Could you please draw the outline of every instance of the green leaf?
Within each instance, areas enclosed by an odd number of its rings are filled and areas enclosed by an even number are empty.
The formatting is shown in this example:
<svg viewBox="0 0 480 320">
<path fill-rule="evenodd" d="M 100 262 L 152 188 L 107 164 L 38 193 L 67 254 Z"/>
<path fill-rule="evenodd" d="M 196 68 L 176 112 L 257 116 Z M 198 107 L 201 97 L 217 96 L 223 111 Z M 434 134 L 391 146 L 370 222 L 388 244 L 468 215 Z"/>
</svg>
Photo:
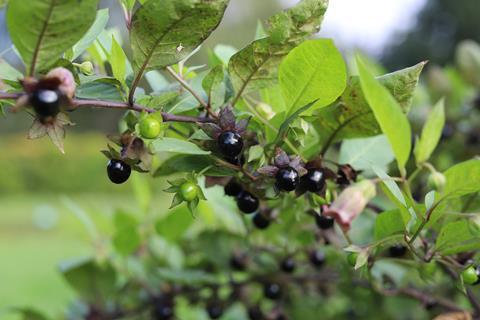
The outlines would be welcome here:
<svg viewBox="0 0 480 320">
<path fill-rule="evenodd" d="M 451 222 L 443 227 L 440 232 L 435 245 L 437 251 L 444 255 L 450 255 L 462 252 L 478 250 L 480 249 L 480 227 L 474 222 L 466 220 L 461 220 L 463 221 Z"/>
<path fill-rule="evenodd" d="M 409 220 L 405 221 L 400 210 L 393 210 L 387 211 L 382 213 L 378 215 L 375 221 L 374 233 L 374 237 L 375 241 L 381 240 L 395 234 L 402 234 L 405 229 L 405 224 Z"/>
<path fill-rule="evenodd" d="M 126 85 L 127 67 L 127 58 L 122 48 L 118 43 L 112 34 L 112 44 L 110 58 L 109 62 L 110 62 L 112 68 L 113 76 L 118 80 L 124 85 Z"/>
<path fill-rule="evenodd" d="M 203 88 L 207 94 L 209 103 L 213 108 L 217 108 L 223 105 L 225 101 L 226 90 L 226 86 L 224 82 L 225 76 L 224 72 L 223 65 L 218 65 L 213 68 L 210 71 L 203 80 L 202 85 Z"/>
<path fill-rule="evenodd" d="M 317 101 L 315 100 L 316 101 L 311 101 L 311 102 L 302 107 L 297 110 L 286 119 L 281 125 L 276 138 L 274 142 L 275 145 L 279 145 L 285 138 L 287 134 L 291 124 L 297 119 L 300 114 L 306 111 L 314 105 Z"/>
<path fill-rule="evenodd" d="M 59 268 L 65 279 L 71 287 L 77 291 L 81 298 L 87 302 L 98 304 L 110 298 L 115 293 L 116 274 L 115 270 L 109 265 L 100 265 L 92 259 L 84 259 L 80 261 L 62 263 Z"/>
<path fill-rule="evenodd" d="M 176 155 L 168 159 L 160 165 L 154 174 L 154 177 L 168 176 L 176 173 L 199 172 L 203 171 L 206 167 L 212 167 L 204 173 L 205 175 L 212 176 L 232 176 L 234 173 L 234 171 L 230 169 L 221 167 L 216 167 L 214 159 L 208 156 L 202 155 L 183 155 L 179 154 L 181 155 Z"/>
<path fill-rule="evenodd" d="M 108 22 L 109 18 L 109 11 L 107 7 L 98 11 L 94 22 L 90 28 L 85 34 L 72 48 L 66 58 L 72 61 L 79 57 L 97 38 L 102 32 L 105 28 Z"/>
<path fill-rule="evenodd" d="M 112 101 L 124 101 L 121 89 L 121 83 L 117 80 L 113 78 L 99 78 L 89 82 L 83 83 L 77 87 L 76 93 L 76 97 L 82 99 L 96 99 Z"/>
<path fill-rule="evenodd" d="M 14 81 L 18 81 L 18 80 L 23 78 L 23 74 L 16 69 L 3 59 L 0 59 L 0 79 L 5 80 Z"/>
<path fill-rule="evenodd" d="M 199 155 L 206 155 L 211 153 L 201 149 L 193 143 L 186 141 L 178 139 L 165 137 L 167 138 L 160 139 L 152 142 L 151 148 L 152 152 L 156 153 L 163 152 L 168 152 L 184 154 Z"/>
<path fill-rule="evenodd" d="M 7 11 L 7 23 L 11 39 L 29 69 L 31 76 L 34 72 L 36 67 L 45 70 L 52 66 L 61 55 L 78 41 L 88 30 L 94 21 L 97 10 L 98 0 L 64 0 L 60 1 L 54 0 L 10 0 Z"/>
<path fill-rule="evenodd" d="M 134 68 L 138 72 L 137 77 L 141 76 L 144 72 L 155 69 L 160 69 L 178 62 L 185 58 L 208 37 L 217 26 L 222 18 L 229 0 L 166 0 L 162 1 L 154 0 L 149 0 L 136 11 L 132 19 L 131 38 L 134 60 Z"/>
<path fill-rule="evenodd" d="M 141 242 L 141 238 L 137 228 L 138 222 L 133 216 L 127 213 L 122 211 L 115 212 L 114 221 L 115 230 L 112 241 L 115 248 L 119 253 L 124 255 L 128 255 L 132 253 L 137 249 Z"/>
<path fill-rule="evenodd" d="M 333 143 L 345 139 L 358 138 L 378 135 L 382 133 L 362 90 L 359 78 L 355 76 L 350 79 L 346 90 L 342 95 L 340 103 L 318 110 L 315 119 L 314 126 L 319 128 L 318 132 L 324 144 L 333 135 Z M 425 64 L 426 63 L 422 62 L 414 66 L 381 76 L 376 79 L 385 86 L 402 108 L 406 114 L 410 108 L 414 93 L 417 86 L 420 74 Z"/>
<path fill-rule="evenodd" d="M 253 42 L 231 57 L 228 68 L 229 73 L 235 90 L 240 94 L 268 87 L 278 82 L 278 67 L 285 56 L 296 46 L 309 36 L 319 31 L 319 29 L 328 5 L 328 0 L 303 0 L 294 7 L 278 14 L 269 19 L 269 27 L 266 31 L 269 36 Z"/>
<path fill-rule="evenodd" d="M 480 191 L 480 159 L 475 159 L 464 162 L 458 164 L 450 168 L 446 171 L 444 173 L 447 181 L 443 192 L 443 196 L 450 198 L 459 197 L 468 194 Z"/>
<path fill-rule="evenodd" d="M 26 320 L 47 320 L 48 318 L 41 313 L 36 310 L 29 308 L 19 308 L 13 307 L 15 308 L 9 308 L 9 311 L 21 314 L 22 317 L 19 319 Z"/>
<path fill-rule="evenodd" d="M 433 109 L 428 118 L 423 128 L 421 136 L 415 148 L 414 152 L 417 163 L 421 163 L 428 160 L 435 149 L 437 145 L 440 140 L 443 128 L 445 124 L 444 100 L 442 98 L 436 105 Z"/>
<path fill-rule="evenodd" d="M 205 272 L 201 270 L 187 270 L 189 269 L 181 270 L 175 270 L 160 268 L 158 270 L 158 274 L 162 280 L 166 281 L 170 281 L 174 283 L 193 285 L 206 284 L 216 284 L 218 280 L 214 274 L 210 274 Z"/>
<path fill-rule="evenodd" d="M 361 87 L 366 99 L 369 104 L 382 131 L 387 137 L 397 160 L 400 171 L 404 171 L 405 166 L 410 154 L 411 148 L 411 131 L 409 122 L 400 105 L 385 87 L 376 80 L 369 72 L 361 60 L 357 58 L 357 63 L 359 71 Z"/>
<path fill-rule="evenodd" d="M 172 211 L 167 215 L 155 223 L 155 228 L 156 232 L 161 236 L 166 239 L 172 242 L 178 241 L 184 235 L 187 230 L 192 224 L 194 220 L 190 214 L 183 208 L 179 208 Z"/>
<path fill-rule="evenodd" d="M 364 138 L 345 140 L 341 146 L 339 159 L 339 163 L 348 163 L 357 170 L 365 170 L 369 169 L 373 166 L 377 166 L 384 169 L 390 162 L 394 160 L 394 156 L 390 145 L 387 138 L 383 135 L 378 136 L 369 138 Z"/>
<path fill-rule="evenodd" d="M 311 109 L 323 107 L 328 105 L 335 101 L 343 92 L 346 86 L 347 75 L 345 63 L 341 54 L 335 46 L 332 40 L 326 39 L 318 39 L 306 41 L 291 51 L 283 61 L 280 66 L 279 71 L 279 79 L 283 96 L 286 104 L 286 110 L 287 114 L 292 114 L 306 104 L 312 101 L 317 100 L 315 104 Z"/>
</svg>

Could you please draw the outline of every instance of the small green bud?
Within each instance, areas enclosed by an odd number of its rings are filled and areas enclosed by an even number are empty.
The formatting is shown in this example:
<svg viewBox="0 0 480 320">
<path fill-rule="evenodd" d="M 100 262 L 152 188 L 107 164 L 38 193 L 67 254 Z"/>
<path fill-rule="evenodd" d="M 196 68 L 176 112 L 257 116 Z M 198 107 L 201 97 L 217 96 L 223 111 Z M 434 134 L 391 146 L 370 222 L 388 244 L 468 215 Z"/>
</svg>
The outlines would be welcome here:
<svg viewBox="0 0 480 320">
<path fill-rule="evenodd" d="M 75 65 L 79 68 L 80 72 L 86 75 L 92 75 L 94 72 L 94 67 L 91 61 L 85 61 L 85 62 Z"/>
<path fill-rule="evenodd" d="M 446 183 L 446 178 L 442 173 L 438 172 L 432 172 L 429 177 L 428 180 L 428 186 L 433 190 L 438 191 L 442 191 Z"/>
</svg>

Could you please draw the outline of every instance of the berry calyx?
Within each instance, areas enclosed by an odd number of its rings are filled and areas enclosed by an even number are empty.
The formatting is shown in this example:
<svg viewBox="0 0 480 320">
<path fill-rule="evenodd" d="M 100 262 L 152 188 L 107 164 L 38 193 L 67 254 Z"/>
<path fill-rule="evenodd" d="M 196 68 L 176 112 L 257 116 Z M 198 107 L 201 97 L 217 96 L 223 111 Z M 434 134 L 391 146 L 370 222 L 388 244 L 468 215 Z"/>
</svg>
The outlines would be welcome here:
<svg viewBox="0 0 480 320">
<path fill-rule="evenodd" d="M 323 266 L 326 258 L 324 252 L 319 250 L 313 250 L 315 251 L 311 251 L 309 255 L 309 259 L 312 265 L 315 267 L 319 268 Z"/>
<path fill-rule="evenodd" d="M 161 126 L 160 122 L 156 119 L 152 117 L 146 117 L 140 121 L 139 126 L 140 135 L 144 138 L 149 139 L 154 139 L 158 137 L 160 135 L 161 131 Z"/>
<path fill-rule="evenodd" d="M 109 178 L 113 183 L 117 184 L 121 184 L 127 181 L 129 178 L 131 174 L 131 166 L 121 160 L 112 159 L 108 162 L 107 169 L 107 173 Z"/>
<path fill-rule="evenodd" d="M 461 276 L 463 280 L 464 283 L 470 285 L 476 285 L 480 283 L 480 268 L 471 265 L 462 271 Z"/>
<path fill-rule="evenodd" d="M 255 212 L 259 207 L 259 202 L 258 198 L 257 198 L 249 192 L 247 191 L 243 191 L 238 195 L 237 200 L 237 205 L 240 210 L 241 211 L 247 214 Z"/>
<path fill-rule="evenodd" d="M 224 191 L 227 196 L 237 197 L 243 190 L 242 186 L 233 180 L 230 180 L 226 186 L 225 184 Z"/>
<path fill-rule="evenodd" d="M 389 254 L 391 257 L 398 258 L 402 257 L 406 254 L 407 250 L 408 249 L 404 246 L 400 245 L 395 245 L 389 248 Z"/>
<path fill-rule="evenodd" d="M 240 154 L 243 148 L 243 140 L 241 136 L 237 133 L 232 131 L 226 131 L 221 134 L 218 138 L 217 143 L 219 150 L 224 156 L 230 159 L 237 158 Z"/>
<path fill-rule="evenodd" d="M 216 319 L 220 318 L 223 314 L 223 307 L 219 302 L 215 301 L 208 303 L 206 310 L 211 320 L 212 319 Z"/>
<path fill-rule="evenodd" d="M 55 117 L 60 111 L 60 93 L 56 90 L 41 89 L 37 89 L 31 94 L 30 102 L 36 114 L 41 118 Z"/>
<path fill-rule="evenodd" d="M 264 285 L 264 293 L 265 297 L 271 300 L 277 300 L 281 298 L 282 294 L 282 290 L 280 285 L 276 283 L 268 283 Z"/>
<path fill-rule="evenodd" d="M 255 227 L 258 229 L 262 230 L 268 228 L 268 225 L 269 227 L 271 221 L 261 213 L 256 213 L 253 218 L 252 221 Z"/>
<path fill-rule="evenodd" d="M 296 266 L 295 261 L 292 257 L 288 257 L 281 262 L 281 270 L 286 273 L 291 273 L 295 270 Z"/>
<path fill-rule="evenodd" d="M 301 177 L 301 183 L 302 185 L 307 191 L 312 192 L 318 192 L 322 191 L 325 187 L 326 184 L 325 175 L 323 171 L 318 169 L 310 169 L 306 172 L 308 173 Z"/>
<path fill-rule="evenodd" d="M 279 190 L 284 191 L 294 191 L 297 186 L 299 182 L 299 175 L 297 171 L 293 168 L 289 167 L 288 168 L 284 168 L 280 169 L 276 175 L 276 185 Z"/>
<path fill-rule="evenodd" d="M 334 218 L 322 215 L 316 214 L 315 217 L 316 223 L 319 229 L 326 230 L 331 228 L 334 226 L 334 222 L 335 222 Z"/>
<path fill-rule="evenodd" d="M 189 181 L 184 183 L 180 186 L 180 194 L 183 199 L 184 200 L 188 202 L 192 201 L 197 197 L 198 193 L 198 186 L 194 183 Z"/>
</svg>

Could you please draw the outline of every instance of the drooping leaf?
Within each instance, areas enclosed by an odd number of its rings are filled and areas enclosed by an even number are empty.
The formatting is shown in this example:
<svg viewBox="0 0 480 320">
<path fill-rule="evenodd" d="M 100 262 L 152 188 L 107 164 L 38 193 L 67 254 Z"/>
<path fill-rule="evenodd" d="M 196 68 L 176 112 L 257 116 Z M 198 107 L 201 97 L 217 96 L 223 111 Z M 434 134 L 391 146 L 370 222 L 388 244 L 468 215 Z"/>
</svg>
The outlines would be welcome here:
<svg viewBox="0 0 480 320">
<path fill-rule="evenodd" d="M 480 159 L 474 159 L 467 161 L 458 164 L 450 168 L 444 172 L 446 179 L 446 184 L 443 193 L 443 197 L 453 198 L 480 191 Z"/>
<path fill-rule="evenodd" d="M 328 105 L 335 101 L 342 93 L 346 86 L 347 75 L 345 63 L 341 54 L 335 46 L 332 40 L 326 39 L 319 39 L 306 41 L 291 51 L 283 61 L 280 66 L 279 71 L 279 79 L 283 96 L 286 104 L 286 113 L 291 114 L 312 101 L 316 100 L 316 103 L 310 108 L 313 109 L 323 107 Z"/>
<path fill-rule="evenodd" d="M 409 122 L 400 105 L 385 87 L 376 80 L 369 72 L 361 60 L 357 59 L 357 63 L 359 71 L 361 87 L 367 101 L 382 131 L 387 137 L 397 160 L 399 169 L 403 171 L 410 154 L 411 148 L 411 130 Z"/>
<path fill-rule="evenodd" d="M 394 155 L 386 137 L 383 134 L 375 137 L 346 140 L 342 143 L 340 151 L 339 163 L 348 163 L 357 170 L 365 170 L 370 169 L 373 165 L 382 168 L 386 167 L 390 162 L 394 160 Z"/>
<path fill-rule="evenodd" d="M 137 73 L 137 77 L 147 71 L 155 69 L 160 69 L 178 62 L 186 57 L 207 38 L 220 22 L 229 0 L 166 0 L 162 1 L 154 0 L 148 0 L 135 13 L 132 20 L 131 35 L 131 40 L 134 58 L 134 68 Z"/>
<path fill-rule="evenodd" d="M 438 236 L 435 247 L 441 254 L 450 255 L 457 253 L 476 250 L 480 250 L 480 227 L 474 222 L 466 220 L 463 220 L 449 223 L 442 228 Z"/>
<path fill-rule="evenodd" d="M 78 41 L 89 29 L 95 19 L 98 0 L 64 0 L 60 1 L 56 0 L 10 0 L 7 12 L 7 23 L 11 39 L 29 69 L 31 75 L 35 70 L 35 66 L 41 70 L 45 70 L 56 62 L 61 55 Z"/>
<path fill-rule="evenodd" d="M 443 128 L 445 124 L 444 100 L 442 98 L 436 105 L 431 112 L 423 128 L 421 136 L 415 148 L 414 152 L 417 163 L 421 163 L 428 160 L 435 149 L 437 145 L 440 140 Z"/>
<path fill-rule="evenodd" d="M 167 138 L 160 139 L 152 142 L 151 148 L 152 152 L 156 153 L 163 152 L 168 152 L 184 154 L 197 155 L 207 155 L 211 152 L 200 149 L 196 144 L 186 141 L 178 139 L 165 137 Z"/>
<path fill-rule="evenodd" d="M 256 40 L 231 57 L 229 64 L 228 69 L 234 88 L 238 93 L 247 92 L 264 88 L 276 83 L 278 80 L 278 67 L 283 59 L 290 51 L 307 37 L 319 31 L 320 25 L 322 21 L 328 5 L 328 0 L 303 0 L 298 4 L 290 9 L 273 16 L 269 20 L 269 27 L 266 31 L 269 36 L 258 40 Z"/>
</svg>

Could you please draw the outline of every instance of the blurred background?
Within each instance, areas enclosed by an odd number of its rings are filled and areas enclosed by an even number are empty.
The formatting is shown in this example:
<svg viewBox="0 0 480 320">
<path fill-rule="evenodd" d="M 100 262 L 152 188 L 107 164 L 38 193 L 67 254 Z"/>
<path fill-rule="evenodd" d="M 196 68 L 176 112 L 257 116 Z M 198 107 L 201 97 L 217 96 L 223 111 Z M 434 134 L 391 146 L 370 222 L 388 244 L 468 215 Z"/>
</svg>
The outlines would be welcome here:
<svg viewBox="0 0 480 320">
<path fill-rule="evenodd" d="M 124 208 L 135 208 L 133 185 L 140 183 L 137 177 L 123 186 L 114 186 L 107 181 L 105 171 L 106 159 L 98 152 L 106 146 L 105 134 L 116 132 L 120 113 L 98 110 L 84 110 L 71 115 L 77 126 L 69 130 L 65 148 L 67 155 L 61 155 L 48 139 L 29 141 L 25 137 L 31 120 L 27 114 L 9 115 L 0 119 L 0 308 L 13 305 L 32 305 L 51 314 L 58 314 L 73 296 L 54 267 L 61 260 L 89 254 L 91 250 L 87 233 L 77 221 L 82 218 L 82 210 L 88 211 L 99 224 L 112 213 L 112 204 Z M 353 50 L 360 50 L 381 62 L 389 71 L 413 65 L 422 60 L 430 60 L 430 66 L 447 66 L 453 62 L 456 46 L 461 40 L 470 39 L 480 41 L 480 0 L 331 0 L 320 36 L 333 38 L 347 58 Z M 206 50 L 221 42 L 239 49 L 253 40 L 258 21 L 294 4 L 296 0 L 232 0 L 221 25 L 193 61 L 198 64 L 206 63 Z M 21 69 L 21 65 L 11 47 L 5 24 L 5 11 L 0 9 L 0 59 L 4 59 Z M 116 27 L 124 35 L 123 15 L 115 0 L 103 0 L 101 6 L 110 8 L 110 27 Z M 166 209 L 170 203 L 168 197 L 160 196 L 155 201 L 160 209 Z"/>
</svg>

